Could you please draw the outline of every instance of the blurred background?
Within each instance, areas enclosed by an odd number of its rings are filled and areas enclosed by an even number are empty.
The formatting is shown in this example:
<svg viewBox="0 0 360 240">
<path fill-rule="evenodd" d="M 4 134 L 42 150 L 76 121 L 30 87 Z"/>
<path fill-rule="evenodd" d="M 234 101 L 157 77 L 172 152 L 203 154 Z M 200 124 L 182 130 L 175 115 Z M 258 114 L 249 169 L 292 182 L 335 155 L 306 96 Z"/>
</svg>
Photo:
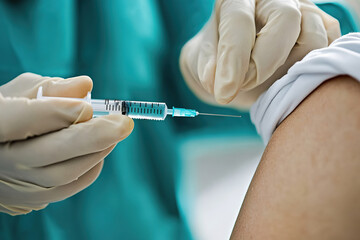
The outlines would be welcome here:
<svg viewBox="0 0 360 240">
<path fill-rule="evenodd" d="M 49 76 L 68 77 L 78 75 L 88 75 L 94 80 L 93 98 L 101 98 L 166 102 L 170 106 L 190 108 L 203 112 L 243 115 L 242 119 L 199 117 L 193 119 L 167 118 L 164 122 L 136 120 L 134 132 L 106 158 L 103 170 L 97 181 L 87 189 L 64 201 L 51 204 L 45 209 L 22 216 L 13 217 L 0 213 L 0 239 L 111 239 L 115 237 L 127 239 L 228 239 L 250 182 L 263 152 L 264 146 L 249 118 L 249 113 L 207 105 L 198 100 L 186 86 L 179 71 L 178 60 L 181 48 L 185 42 L 195 35 L 209 18 L 213 7 L 213 0 L 138 0 L 130 1 L 108 0 L 77 0 L 0 0 L 0 84 L 4 84 L 20 74 L 27 71 Z M 317 5 L 339 20 L 343 34 L 359 30 L 360 7 L 358 0 L 339 1 L 316 1 Z"/>
</svg>

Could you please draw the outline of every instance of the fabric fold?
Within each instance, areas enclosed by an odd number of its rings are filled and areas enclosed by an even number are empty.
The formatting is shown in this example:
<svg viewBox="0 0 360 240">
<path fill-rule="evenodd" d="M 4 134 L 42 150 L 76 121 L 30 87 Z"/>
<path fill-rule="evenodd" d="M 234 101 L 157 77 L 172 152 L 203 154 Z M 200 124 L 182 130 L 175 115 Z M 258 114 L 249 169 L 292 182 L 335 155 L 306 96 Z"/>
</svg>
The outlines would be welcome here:
<svg viewBox="0 0 360 240">
<path fill-rule="evenodd" d="M 274 131 L 287 116 L 291 114 L 294 109 L 313 91 L 324 82 L 337 76 L 344 75 L 348 75 L 360 82 L 360 33 L 351 33 L 334 41 L 329 47 L 316 50 L 309 53 L 303 60 L 298 62 L 291 68 L 285 76 L 275 82 L 266 92 L 261 95 L 251 108 L 250 112 L 251 120 L 255 125 L 258 132 L 267 145 Z"/>
</svg>

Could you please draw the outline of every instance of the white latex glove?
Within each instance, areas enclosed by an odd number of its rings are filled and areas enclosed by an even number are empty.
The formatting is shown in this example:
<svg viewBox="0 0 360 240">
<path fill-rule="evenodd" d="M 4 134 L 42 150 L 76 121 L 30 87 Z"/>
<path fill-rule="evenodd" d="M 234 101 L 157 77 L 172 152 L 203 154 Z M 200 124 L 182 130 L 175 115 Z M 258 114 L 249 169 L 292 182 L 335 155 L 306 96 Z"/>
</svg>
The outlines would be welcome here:
<svg viewBox="0 0 360 240">
<path fill-rule="evenodd" d="M 214 105 L 230 103 L 230 107 L 241 108 L 247 108 L 276 80 L 282 77 L 295 62 L 301 60 L 306 54 L 312 50 L 328 46 L 333 41 L 341 35 L 338 21 L 325 13 L 308 0 L 217 0 L 211 17 L 202 30 L 183 47 L 180 58 L 180 65 L 185 81 L 200 99 Z"/>
<path fill-rule="evenodd" d="M 45 96 L 74 97 L 78 98 L 85 97 L 92 87 L 92 82 L 89 77 L 83 76 L 67 79 L 43 77 L 35 74 L 27 73 L 19 76 L 10 82 L 0 87 L 0 211 L 14 215 L 27 213 L 33 210 L 38 210 L 46 207 L 49 203 L 59 201 L 69 197 L 89 186 L 98 176 L 102 168 L 104 158 L 108 155 L 118 142 L 127 137 L 133 129 L 133 122 L 129 117 L 118 115 L 113 115 L 92 119 L 92 107 L 85 102 L 73 100 L 45 99 L 39 100 L 35 99 L 38 87 L 43 86 Z"/>
</svg>

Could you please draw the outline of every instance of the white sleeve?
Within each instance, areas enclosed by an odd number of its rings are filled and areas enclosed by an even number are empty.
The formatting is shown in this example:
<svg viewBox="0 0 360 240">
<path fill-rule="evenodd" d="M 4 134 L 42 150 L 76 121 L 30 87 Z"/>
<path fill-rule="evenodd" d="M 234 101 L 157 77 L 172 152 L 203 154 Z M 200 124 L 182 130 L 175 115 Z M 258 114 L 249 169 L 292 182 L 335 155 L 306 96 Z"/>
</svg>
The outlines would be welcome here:
<svg viewBox="0 0 360 240">
<path fill-rule="evenodd" d="M 301 61 L 297 63 L 290 69 L 286 75 L 274 83 L 266 92 L 261 95 L 251 108 L 250 113 L 252 122 L 254 123 L 258 132 L 261 136 L 266 144 L 267 144 L 275 130 L 286 117 L 314 90 L 325 81 L 340 75 L 349 75 L 360 82 L 360 33 L 351 33 L 340 38 L 332 43 L 329 47 L 312 51 Z"/>
</svg>

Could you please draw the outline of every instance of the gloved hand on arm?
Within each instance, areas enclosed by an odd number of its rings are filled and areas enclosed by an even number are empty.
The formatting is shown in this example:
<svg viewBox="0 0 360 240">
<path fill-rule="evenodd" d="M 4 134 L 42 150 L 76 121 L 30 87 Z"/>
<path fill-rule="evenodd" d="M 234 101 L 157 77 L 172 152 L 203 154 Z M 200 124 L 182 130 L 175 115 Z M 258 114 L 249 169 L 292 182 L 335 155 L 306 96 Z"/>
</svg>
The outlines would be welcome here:
<svg viewBox="0 0 360 240">
<path fill-rule="evenodd" d="M 83 76 L 67 79 L 44 77 L 30 73 L 26 73 L 19 76 L 10 82 L 0 87 L 0 211 L 13 215 L 23 214 L 44 208 L 50 203 L 65 199 L 88 187 L 98 177 L 103 165 L 103 160 L 113 149 L 117 143 L 127 137 L 133 129 L 133 122 L 130 118 L 120 115 L 111 115 L 92 119 L 92 108 L 88 103 L 75 100 L 44 99 L 40 100 L 35 99 L 38 87 L 43 86 L 45 96 L 69 97 L 82 98 L 92 89 L 92 82 L 89 77 Z"/>
<path fill-rule="evenodd" d="M 309 0 L 217 0 L 212 15 L 202 30 L 183 47 L 180 58 L 180 66 L 186 82 L 196 95 L 204 101 L 214 105 L 225 104 L 237 108 L 247 108 L 256 101 L 260 94 L 269 88 L 273 82 L 282 77 L 295 62 L 301 60 L 306 54 L 315 49 L 326 47 L 333 41 L 341 35 L 338 21 L 319 9 L 316 5 Z"/>
</svg>

